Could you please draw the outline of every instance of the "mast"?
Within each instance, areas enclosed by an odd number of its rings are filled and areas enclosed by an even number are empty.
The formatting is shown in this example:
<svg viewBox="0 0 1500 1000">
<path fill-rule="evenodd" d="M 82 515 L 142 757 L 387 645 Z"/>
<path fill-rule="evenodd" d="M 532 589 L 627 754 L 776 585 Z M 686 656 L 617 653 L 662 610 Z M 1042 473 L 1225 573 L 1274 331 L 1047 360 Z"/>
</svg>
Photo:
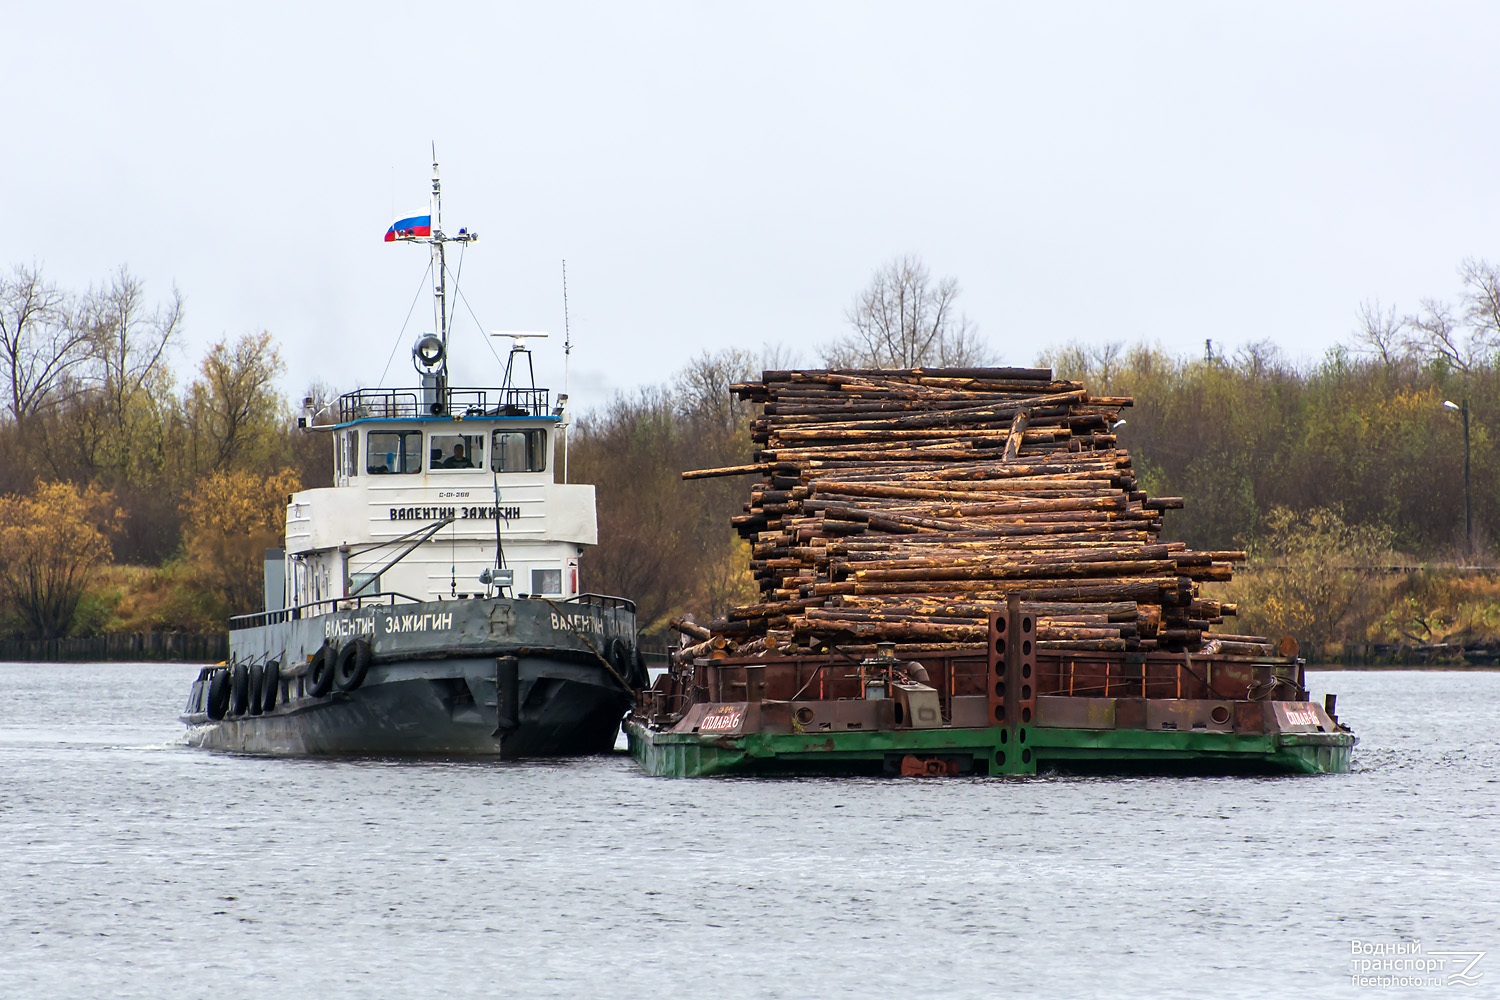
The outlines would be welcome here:
<svg viewBox="0 0 1500 1000">
<path fill-rule="evenodd" d="M 445 246 L 450 242 L 465 244 L 478 241 L 478 234 L 461 227 L 456 235 L 448 235 L 441 227 L 441 180 L 434 142 L 428 228 L 424 236 L 421 230 L 403 230 L 395 233 L 394 239 L 403 242 L 425 243 L 429 246 L 434 272 L 434 311 L 436 350 L 429 347 L 433 334 L 423 338 L 413 349 L 414 359 L 423 378 L 424 402 L 434 407 L 433 414 L 447 407 L 448 379 L 447 363 L 450 320 L 447 308 Z M 388 241 L 394 238 L 388 233 Z"/>
<path fill-rule="evenodd" d="M 441 227 L 441 188 L 438 163 L 433 143 L 433 166 L 431 201 L 431 251 L 436 280 L 434 291 L 435 299 L 435 318 L 436 330 L 442 346 L 442 364 L 436 373 L 438 382 L 438 399 L 446 400 L 447 381 L 448 325 L 446 310 L 446 277 L 444 239 Z"/>
<path fill-rule="evenodd" d="M 568 304 L 566 274 L 566 263 L 565 258 L 562 262 L 562 286 L 565 326 L 564 361 L 564 383 L 563 392 L 559 400 L 561 410 L 569 400 L 569 367 L 572 344 L 568 316 Z M 565 422 L 562 427 L 563 435 L 563 482 L 568 484 L 568 462 L 569 428 Z M 563 413 L 566 422 L 565 409 Z"/>
</svg>

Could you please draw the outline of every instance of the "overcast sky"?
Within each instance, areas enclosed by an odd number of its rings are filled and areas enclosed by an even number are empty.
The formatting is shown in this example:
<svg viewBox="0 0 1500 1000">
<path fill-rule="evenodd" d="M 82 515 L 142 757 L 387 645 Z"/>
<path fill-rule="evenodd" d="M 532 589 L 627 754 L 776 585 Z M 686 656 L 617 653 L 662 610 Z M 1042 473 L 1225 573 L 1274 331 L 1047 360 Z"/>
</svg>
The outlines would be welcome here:
<svg viewBox="0 0 1500 1000">
<path fill-rule="evenodd" d="M 268 328 L 281 342 L 293 393 L 317 379 L 341 388 L 377 383 L 395 349 L 387 384 L 410 380 L 409 344 L 432 323 L 425 307 L 402 329 L 427 264 L 423 249 L 381 242 L 394 215 L 425 203 L 433 140 L 444 174 L 444 222 L 483 234 L 465 260 L 461 287 L 484 329 L 552 330 L 537 359 L 544 379 L 561 383 L 561 260 L 567 258 L 575 400 L 589 406 L 615 390 L 663 380 L 699 350 L 781 343 L 804 351 L 843 332 L 846 306 L 881 263 L 910 252 L 962 285 L 961 306 L 1004 363 L 1032 363 L 1043 348 L 1070 341 L 1151 340 L 1181 354 L 1268 338 L 1299 359 L 1348 338 L 1363 298 L 1415 309 L 1420 296 L 1457 297 L 1456 267 L 1467 255 L 1500 261 L 1499 5 L 1488 3 L 1012 4 L 990 3 L 599 4 L 545 3 L 84 3 L 10 4 L 5 15 L 2 265 L 37 262 L 55 283 L 81 291 L 124 263 L 160 298 L 175 284 L 187 299 L 187 324 L 178 369 L 186 374 L 212 340 Z M 465 308 L 455 329 L 455 383 L 487 384 L 498 370 Z"/>
</svg>

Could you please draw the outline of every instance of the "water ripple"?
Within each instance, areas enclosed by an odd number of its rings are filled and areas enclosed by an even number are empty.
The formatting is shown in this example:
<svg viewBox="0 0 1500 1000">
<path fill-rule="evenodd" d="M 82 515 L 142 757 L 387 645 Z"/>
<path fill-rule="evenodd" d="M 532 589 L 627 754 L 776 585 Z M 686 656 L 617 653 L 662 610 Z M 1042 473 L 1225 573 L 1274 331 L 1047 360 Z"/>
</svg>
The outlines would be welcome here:
<svg viewBox="0 0 1500 1000">
<path fill-rule="evenodd" d="M 1494 714 L 1500 674 L 1325 674 L 1362 739 L 1352 775 L 1278 779 L 1054 778 L 1033 781 L 661 780 L 642 775 L 624 756 L 530 763 L 283 760 L 204 752 L 180 746 L 176 710 L 196 667 L 0 665 L 0 997 L 275 995 L 755 996 L 1140 997 L 1369 995 L 1348 982 L 1349 942 L 1420 938 L 1427 949 L 1500 950 L 1500 882 L 1492 859 L 1500 837 L 1494 806 L 1500 724 Z"/>
</svg>

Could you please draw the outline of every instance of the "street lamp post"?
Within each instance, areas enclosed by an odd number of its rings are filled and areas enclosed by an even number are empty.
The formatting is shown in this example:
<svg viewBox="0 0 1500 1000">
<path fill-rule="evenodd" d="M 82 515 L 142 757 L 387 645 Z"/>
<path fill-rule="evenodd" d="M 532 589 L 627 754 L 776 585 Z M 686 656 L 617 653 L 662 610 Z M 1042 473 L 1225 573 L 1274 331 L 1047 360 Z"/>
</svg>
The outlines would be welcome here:
<svg viewBox="0 0 1500 1000">
<path fill-rule="evenodd" d="M 1465 450 L 1464 483 L 1466 537 L 1466 557 L 1472 561 L 1473 555 L 1472 521 L 1470 463 L 1470 442 L 1469 409 L 1466 397 L 1461 401 L 1461 405 L 1456 405 L 1451 401 L 1445 400 L 1442 405 L 1446 408 L 1459 412 L 1462 418 Z"/>
</svg>

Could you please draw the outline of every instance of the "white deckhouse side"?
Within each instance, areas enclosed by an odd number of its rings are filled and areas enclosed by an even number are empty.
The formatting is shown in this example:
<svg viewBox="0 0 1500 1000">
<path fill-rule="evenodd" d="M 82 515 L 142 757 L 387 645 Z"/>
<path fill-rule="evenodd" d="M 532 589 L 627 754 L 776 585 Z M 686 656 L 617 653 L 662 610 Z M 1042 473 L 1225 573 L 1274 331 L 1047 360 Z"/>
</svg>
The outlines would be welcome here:
<svg viewBox="0 0 1500 1000">
<path fill-rule="evenodd" d="M 578 562 L 584 546 L 597 543 L 594 487 L 555 482 L 556 416 L 363 418 L 335 425 L 335 487 L 300 491 L 289 498 L 286 522 L 286 595 L 290 607 L 374 592 L 398 593 L 422 601 L 482 595 L 490 591 L 480 579 L 485 570 L 510 569 L 514 594 L 566 598 L 578 595 Z"/>
</svg>

